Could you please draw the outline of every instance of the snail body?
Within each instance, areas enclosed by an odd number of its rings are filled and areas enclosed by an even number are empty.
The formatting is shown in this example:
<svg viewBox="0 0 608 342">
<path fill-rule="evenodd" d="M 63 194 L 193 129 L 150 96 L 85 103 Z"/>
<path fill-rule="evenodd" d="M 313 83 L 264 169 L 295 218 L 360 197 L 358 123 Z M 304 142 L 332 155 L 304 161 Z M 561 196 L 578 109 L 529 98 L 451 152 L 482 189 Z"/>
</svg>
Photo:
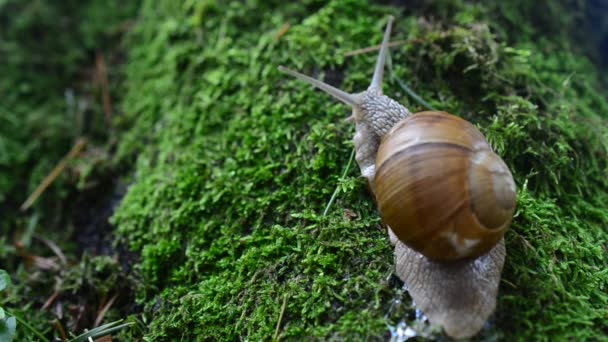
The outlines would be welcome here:
<svg viewBox="0 0 608 342">
<path fill-rule="evenodd" d="M 478 332 L 494 309 L 505 253 L 503 236 L 511 221 L 515 208 L 516 193 L 513 178 L 507 166 L 492 150 L 482 133 L 469 122 L 445 112 L 425 112 L 413 114 L 406 108 L 382 93 L 382 79 L 393 18 L 391 17 L 386 28 L 371 84 L 368 89 L 360 93 L 351 94 L 298 72 L 279 66 L 279 70 L 313 85 L 352 107 L 356 131 L 354 138 L 356 157 L 362 176 L 367 179 L 392 243 L 395 247 L 396 274 L 405 282 L 414 301 L 431 322 L 442 326 L 448 335 L 458 338 L 472 336 Z"/>
</svg>

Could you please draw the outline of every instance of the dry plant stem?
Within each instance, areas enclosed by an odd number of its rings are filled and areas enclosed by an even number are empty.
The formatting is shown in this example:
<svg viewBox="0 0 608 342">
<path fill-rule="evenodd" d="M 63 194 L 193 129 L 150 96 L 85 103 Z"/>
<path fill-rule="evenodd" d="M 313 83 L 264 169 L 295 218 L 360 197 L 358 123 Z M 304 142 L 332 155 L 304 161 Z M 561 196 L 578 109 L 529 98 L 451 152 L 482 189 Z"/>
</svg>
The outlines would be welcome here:
<svg viewBox="0 0 608 342">
<path fill-rule="evenodd" d="M 286 307 L 287 300 L 288 298 L 287 293 L 284 297 L 280 312 L 279 319 L 278 317 L 277 325 L 275 329 L 275 332 L 273 337 L 273 341 L 277 341 L 280 329 L 280 327 L 282 320 Z"/>
<path fill-rule="evenodd" d="M 62 340 L 63 341 L 67 340 L 67 335 L 59 319 L 55 319 L 54 324 L 60 335 Z"/>
<path fill-rule="evenodd" d="M 381 46 L 382 45 L 374 45 L 376 46 L 372 46 L 364 48 L 354 50 L 344 53 L 344 57 L 351 57 L 357 55 L 364 54 L 380 50 Z M 420 42 L 420 39 L 413 39 L 409 40 L 398 40 L 387 43 L 389 48 L 416 42 Z"/>
<path fill-rule="evenodd" d="M 378 45 L 372 46 L 364 48 L 354 50 L 344 53 L 343 57 L 350 57 L 362 54 L 378 51 L 381 49 L 382 45 L 380 44 Z M 426 40 L 423 38 L 413 38 L 415 39 L 400 40 L 396 40 L 388 43 L 386 47 L 390 48 L 398 46 L 410 44 L 421 43 Z M 441 33 L 441 37 L 447 36 L 450 32 L 450 30 Z"/>
<path fill-rule="evenodd" d="M 98 312 L 96 319 L 94 323 L 94 327 L 98 327 L 100 325 L 104 318 L 107 311 L 113 304 L 117 298 L 118 297 L 118 293 L 117 293 L 109 299 L 102 307 Z"/>
<path fill-rule="evenodd" d="M 96 77 L 99 84 L 101 88 L 102 96 L 102 102 L 105 118 L 106 123 L 108 126 L 111 124 L 112 114 L 112 106 L 109 91 L 106 63 L 102 53 L 97 51 L 96 58 Z"/>
<path fill-rule="evenodd" d="M 274 38 L 275 43 L 277 41 L 286 34 L 290 27 L 290 24 L 288 23 L 284 23 L 278 31 Z"/>
<path fill-rule="evenodd" d="M 83 149 L 86 145 L 87 141 L 85 138 L 79 138 L 75 144 L 69 152 L 55 167 L 44 179 L 41 183 L 35 190 L 26 200 L 21 206 L 20 209 L 21 211 L 25 211 L 31 207 L 31 206 L 48 187 L 57 177 L 63 171 L 66 166 L 68 161 L 78 155 Z"/>
<path fill-rule="evenodd" d="M 47 300 L 41 308 L 40 310 L 45 310 L 51 306 L 58 296 L 60 292 L 57 290 L 53 292 L 53 293 Z"/>
</svg>

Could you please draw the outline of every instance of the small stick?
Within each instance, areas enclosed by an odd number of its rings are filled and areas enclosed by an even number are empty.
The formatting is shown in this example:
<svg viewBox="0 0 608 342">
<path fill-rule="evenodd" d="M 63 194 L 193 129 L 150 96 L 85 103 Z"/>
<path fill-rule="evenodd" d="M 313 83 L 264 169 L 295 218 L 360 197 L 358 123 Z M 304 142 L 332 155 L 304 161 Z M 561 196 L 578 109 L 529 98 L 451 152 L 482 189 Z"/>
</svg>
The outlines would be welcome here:
<svg viewBox="0 0 608 342">
<path fill-rule="evenodd" d="M 35 190 L 26 200 L 21 206 L 20 209 L 21 211 L 25 211 L 31 207 L 31 206 L 38 198 L 59 175 L 63 170 L 66 166 L 68 161 L 78 155 L 86 145 L 87 141 L 85 138 L 79 138 L 76 143 L 69 152 L 55 167 L 45 178 L 41 183 Z"/>
<path fill-rule="evenodd" d="M 277 324 L 273 338 L 273 341 L 277 341 L 280 327 L 283 316 L 286 308 L 287 298 L 288 298 L 287 294 L 285 294 L 283 302 L 281 308 L 280 314 L 278 319 Z"/>
<path fill-rule="evenodd" d="M 97 79 L 101 88 L 102 96 L 102 102 L 105 118 L 106 124 L 110 125 L 112 116 L 112 106 L 109 91 L 107 72 L 106 64 L 102 53 L 98 51 L 96 55 L 96 67 Z"/>
<path fill-rule="evenodd" d="M 99 326 L 103 319 L 107 311 L 112 305 L 117 298 L 118 297 L 118 293 L 117 293 L 112 297 L 108 300 L 108 301 L 98 312 L 97 318 L 96 319 L 94 325 L 95 328 Z"/>
<path fill-rule="evenodd" d="M 278 31 L 274 38 L 274 41 L 278 41 L 289 29 L 290 28 L 290 24 L 288 23 L 284 23 Z"/>
<path fill-rule="evenodd" d="M 52 304 L 56 299 L 60 293 L 57 289 L 47 300 L 41 308 L 40 310 L 44 311 L 45 310 L 51 306 Z"/>
<path fill-rule="evenodd" d="M 381 45 L 374 45 L 376 46 L 372 46 L 364 48 L 354 50 L 344 53 L 344 57 L 348 57 L 357 55 L 362 54 L 364 54 L 380 50 Z M 388 43 L 388 47 L 393 47 L 410 43 L 413 43 L 423 41 L 420 39 L 412 39 L 408 40 L 399 40 L 393 41 Z"/>
<path fill-rule="evenodd" d="M 351 51 L 344 54 L 344 57 L 347 57 L 362 54 L 368 53 L 380 50 L 381 45 L 372 46 Z M 426 38 L 412 38 L 414 39 L 403 40 L 399 40 L 393 41 L 388 43 L 388 47 L 393 47 L 401 45 L 421 43 L 427 40 Z M 440 33 L 440 37 L 447 37 L 451 32 L 449 29 L 448 31 L 444 31 Z"/>
<path fill-rule="evenodd" d="M 61 337 L 62 341 L 66 341 L 67 340 L 67 336 L 65 331 L 59 319 L 55 319 L 55 322 L 54 322 L 57 329 L 58 330 Z"/>
</svg>

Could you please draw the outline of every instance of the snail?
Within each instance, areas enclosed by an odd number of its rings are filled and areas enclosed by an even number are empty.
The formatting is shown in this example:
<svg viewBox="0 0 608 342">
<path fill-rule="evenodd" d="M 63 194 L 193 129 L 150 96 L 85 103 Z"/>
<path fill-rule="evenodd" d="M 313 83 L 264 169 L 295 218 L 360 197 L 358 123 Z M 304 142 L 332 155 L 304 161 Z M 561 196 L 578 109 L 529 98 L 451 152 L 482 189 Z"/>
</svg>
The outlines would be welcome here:
<svg viewBox="0 0 608 342">
<path fill-rule="evenodd" d="M 396 274 L 404 281 L 414 302 L 433 324 L 441 325 L 449 336 L 456 338 L 471 337 L 479 332 L 495 308 L 499 282 L 506 253 L 503 237 L 511 222 L 516 206 L 516 189 L 512 174 L 502 159 L 494 152 L 481 132 L 471 123 L 454 115 L 443 112 L 424 112 L 412 114 L 408 109 L 382 93 L 384 66 L 388 51 L 388 43 L 394 18 L 390 17 L 386 28 L 370 86 L 363 92 L 351 94 L 303 74 L 280 66 L 279 70 L 319 88 L 352 108 L 356 131 L 354 138 L 356 157 L 361 173 L 367 180 L 395 251 Z"/>
</svg>

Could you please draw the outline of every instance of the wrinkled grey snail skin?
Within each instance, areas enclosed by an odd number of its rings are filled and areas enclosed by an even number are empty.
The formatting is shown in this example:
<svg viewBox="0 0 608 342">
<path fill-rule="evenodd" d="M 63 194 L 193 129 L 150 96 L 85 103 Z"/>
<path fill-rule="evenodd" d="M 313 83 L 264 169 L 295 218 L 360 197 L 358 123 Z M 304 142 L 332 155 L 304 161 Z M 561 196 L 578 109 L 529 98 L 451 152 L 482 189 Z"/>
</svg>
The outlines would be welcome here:
<svg viewBox="0 0 608 342">
<path fill-rule="evenodd" d="M 395 247 L 396 274 L 407 284 L 409 292 L 418 308 L 428 317 L 430 322 L 443 327 L 446 333 L 453 338 L 464 338 L 473 336 L 479 332 L 495 308 L 501 272 L 506 254 L 503 238 L 487 253 L 474 259 L 466 259 L 445 263 L 431 260 L 398 240 L 391 228 L 387 227 L 390 240 Z M 361 173 L 368 180 L 372 193 L 376 196 L 375 173 L 376 156 L 382 137 L 398 122 L 412 115 L 407 109 L 395 101 L 382 94 L 382 84 L 384 65 L 387 53 L 387 47 L 393 21 L 391 16 L 387 25 L 372 81 L 368 89 L 360 93 L 350 94 L 307 76 L 280 66 L 281 71 L 309 83 L 348 105 L 352 106 L 356 130 L 354 141 L 356 157 Z"/>
</svg>

